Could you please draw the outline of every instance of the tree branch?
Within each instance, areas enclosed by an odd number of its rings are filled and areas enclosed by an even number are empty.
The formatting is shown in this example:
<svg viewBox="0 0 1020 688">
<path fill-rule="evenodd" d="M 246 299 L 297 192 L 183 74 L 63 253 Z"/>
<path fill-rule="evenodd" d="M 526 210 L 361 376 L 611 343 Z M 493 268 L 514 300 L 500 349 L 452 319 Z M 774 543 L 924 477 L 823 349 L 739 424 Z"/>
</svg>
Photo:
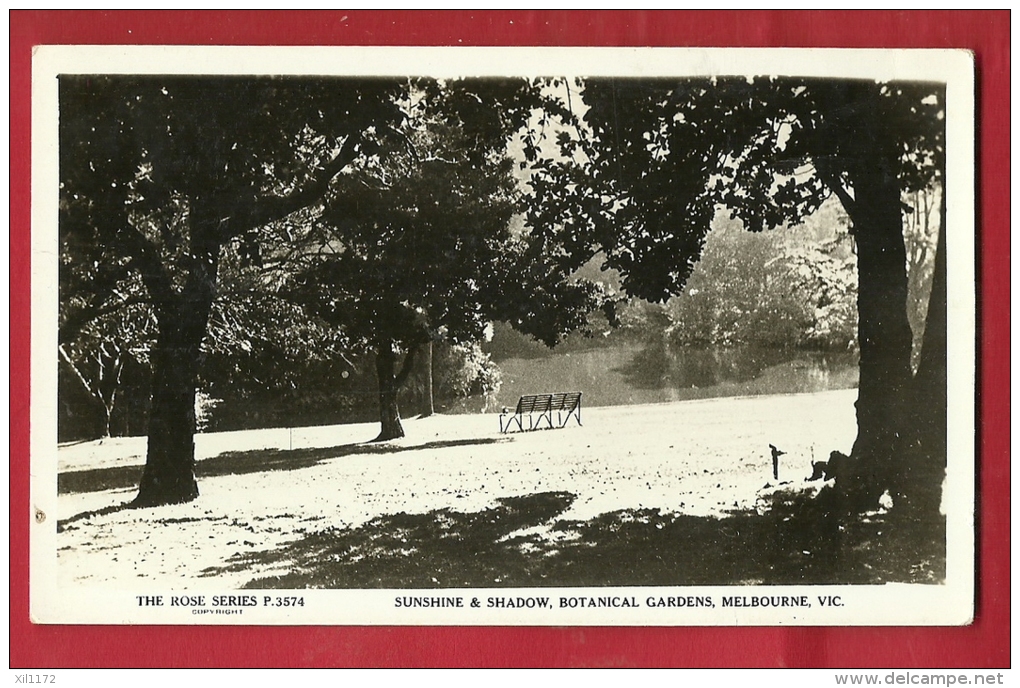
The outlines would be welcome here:
<svg viewBox="0 0 1020 688">
<path fill-rule="evenodd" d="M 71 359 L 64 348 L 63 344 L 58 344 L 58 352 L 61 358 L 69 367 L 72 372 L 90 396 L 99 399 L 99 395 L 97 391 L 93 389 L 78 368 Z"/>
<path fill-rule="evenodd" d="M 848 215 L 853 219 L 856 215 L 857 209 L 855 200 L 850 195 L 838 175 L 833 172 L 828 166 L 819 159 L 815 159 L 814 164 L 815 168 L 823 182 L 836 194 Z"/>
<path fill-rule="evenodd" d="M 348 135 L 337 155 L 297 191 L 285 197 L 269 197 L 258 200 L 243 222 L 231 222 L 228 239 L 253 229 L 283 218 L 311 204 L 325 195 L 334 177 L 361 155 L 362 133 Z"/>
<path fill-rule="evenodd" d="M 131 224 L 125 217 L 118 233 L 123 239 L 125 247 L 141 278 L 158 313 L 162 313 L 163 308 L 174 298 L 175 292 L 172 279 L 160 256 L 156 245 Z"/>
<path fill-rule="evenodd" d="M 68 318 L 58 330 L 58 342 L 62 344 L 71 342 L 83 328 L 92 321 L 131 305 L 147 303 L 148 299 L 138 296 L 121 297 L 121 300 L 107 305 L 105 301 L 87 306 Z"/>
</svg>

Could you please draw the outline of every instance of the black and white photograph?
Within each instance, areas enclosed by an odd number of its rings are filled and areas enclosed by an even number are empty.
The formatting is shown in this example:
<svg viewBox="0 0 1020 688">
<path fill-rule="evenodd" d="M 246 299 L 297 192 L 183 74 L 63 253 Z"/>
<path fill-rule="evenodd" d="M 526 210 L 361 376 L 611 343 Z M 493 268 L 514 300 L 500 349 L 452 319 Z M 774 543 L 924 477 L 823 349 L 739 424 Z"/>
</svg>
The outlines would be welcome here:
<svg viewBox="0 0 1020 688">
<path fill-rule="evenodd" d="M 35 55 L 33 78 L 32 615 L 39 623 L 539 625 L 957 625 L 971 622 L 974 604 L 975 262 L 973 62 L 962 50 L 46 47 Z"/>
</svg>

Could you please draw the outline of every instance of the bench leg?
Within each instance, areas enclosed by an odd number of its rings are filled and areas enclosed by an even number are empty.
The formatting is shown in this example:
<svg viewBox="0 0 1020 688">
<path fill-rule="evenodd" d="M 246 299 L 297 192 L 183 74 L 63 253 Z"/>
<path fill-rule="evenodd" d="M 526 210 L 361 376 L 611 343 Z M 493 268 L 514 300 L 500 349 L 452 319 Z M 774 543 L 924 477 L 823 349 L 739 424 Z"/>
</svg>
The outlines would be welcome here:
<svg viewBox="0 0 1020 688">
<path fill-rule="evenodd" d="M 504 417 L 501 415 L 499 419 L 500 423 L 500 432 L 505 433 L 509 432 L 512 424 L 515 422 L 518 424 L 519 430 L 523 432 L 522 417 L 516 415 L 508 417 L 504 427 Z"/>
<path fill-rule="evenodd" d="M 564 420 L 564 427 L 571 416 L 575 417 L 579 426 L 582 426 L 579 407 L 568 413 L 566 418 Z"/>
</svg>

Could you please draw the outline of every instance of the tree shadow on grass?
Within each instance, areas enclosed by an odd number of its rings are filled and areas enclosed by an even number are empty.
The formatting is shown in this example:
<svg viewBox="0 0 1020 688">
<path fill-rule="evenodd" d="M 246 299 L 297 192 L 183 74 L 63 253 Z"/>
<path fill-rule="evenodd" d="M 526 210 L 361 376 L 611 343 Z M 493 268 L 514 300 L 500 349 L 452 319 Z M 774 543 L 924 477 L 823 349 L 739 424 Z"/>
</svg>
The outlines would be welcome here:
<svg viewBox="0 0 1020 688">
<path fill-rule="evenodd" d="M 510 533 L 550 521 L 569 507 L 576 497 L 566 492 L 548 492 L 524 496 L 499 499 L 497 507 L 474 513 L 463 513 L 447 509 L 435 510 L 425 514 L 394 514 L 379 517 L 356 529 L 331 528 L 309 535 L 278 550 L 236 555 L 230 558 L 224 567 L 206 570 L 203 575 L 214 576 L 222 572 L 240 572 L 284 563 L 289 572 L 250 582 L 248 588 L 301 588 L 462 587 L 467 586 L 513 584 L 503 579 L 511 570 L 517 577 L 538 578 L 542 576 L 538 559 L 503 541 Z"/>
<path fill-rule="evenodd" d="M 322 462 L 353 455 L 384 454 L 465 446 L 482 445 L 512 441 L 508 438 L 476 438 L 472 439 L 437 441 L 414 445 L 393 445 L 357 443 L 325 448 L 314 448 L 287 450 L 268 449 L 239 452 L 227 452 L 196 462 L 195 471 L 198 478 L 300 469 L 314 466 Z M 143 469 L 141 465 L 100 468 L 60 473 L 57 478 L 58 494 L 80 493 L 132 488 L 139 485 Z"/>
<path fill-rule="evenodd" d="M 576 498 L 566 492 L 549 492 L 499 500 L 496 507 L 471 514 L 445 509 L 414 515 L 404 513 L 382 516 L 354 529 L 333 528 L 311 534 L 276 550 L 235 555 L 222 567 L 205 570 L 204 576 L 250 571 L 255 577 L 246 588 L 402 588 L 746 585 L 783 584 L 878 584 L 888 582 L 940 583 L 945 577 L 945 526 L 942 517 L 921 519 L 891 514 L 860 517 L 838 524 L 823 500 L 797 499 L 775 504 L 764 514 L 746 510 L 720 518 L 661 513 L 657 510 L 626 510 L 604 514 L 585 522 L 557 519 Z"/>
<path fill-rule="evenodd" d="M 109 506 L 100 509 L 82 512 L 66 519 L 58 520 L 56 530 L 59 533 L 76 528 L 72 524 L 79 521 L 89 519 L 93 517 L 109 515 L 132 507 L 130 503 L 127 502 Z"/>
</svg>

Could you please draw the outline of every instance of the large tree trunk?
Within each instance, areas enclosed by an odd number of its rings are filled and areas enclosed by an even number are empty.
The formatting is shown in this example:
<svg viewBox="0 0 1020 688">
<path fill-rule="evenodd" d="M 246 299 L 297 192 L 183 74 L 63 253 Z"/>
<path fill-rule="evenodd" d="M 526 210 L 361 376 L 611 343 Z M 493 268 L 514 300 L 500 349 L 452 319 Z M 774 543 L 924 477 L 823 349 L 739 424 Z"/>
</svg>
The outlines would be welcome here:
<svg viewBox="0 0 1020 688">
<path fill-rule="evenodd" d="M 917 494 L 922 471 L 918 470 L 922 434 L 934 436 L 938 431 L 918 434 L 919 419 L 927 418 L 929 427 L 941 426 L 944 443 L 945 355 L 945 279 L 943 218 L 927 325 L 917 380 L 911 366 L 912 334 L 908 311 L 908 279 L 900 180 L 897 175 L 903 148 L 875 85 L 861 82 L 855 87 L 840 86 L 854 121 L 853 142 L 843 138 L 832 143 L 845 153 L 839 163 L 852 188 L 852 195 L 842 186 L 842 175 L 824 158 L 817 162 L 823 179 L 839 197 L 852 222 L 858 252 L 858 329 L 860 356 L 857 410 L 858 432 L 850 457 L 837 476 L 837 493 L 845 497 L 844 506 L 856 512 L 877 507 L 878 498 L 888 490 L 896 506 L 908 505 Z M 846 132 L 834 130 L 842 138 Z"/>
<path fill-rule="evenodd" d="M 169 325 L 162 327 L 153 356 L 152 402 L 150 407 L 147 457 L 138 495 L 133 503 L 138 507 L 187 502 L 198 497 L 198 489 L 194 469 L 195 397 L 201 339 L 196 343 L 190 340 L 184 329 Z"/>
<path fill-rule="evenodd" d="M 857 404 L 858 435 L 844 475 L 837 481 L 842 491 L 853 495 L 857 507 L 870 508 L 884 492 L 902 483 L 902 461 L 896 456 L 902 434 L 909 425 L 909 400 L 906 394 L 912 378 L 910 367 L 912 336 L 907 313 L 907 278 L 899 183 L 888 167 L 879 162 L 876 166 L 858 172 L 852 179 L 854 194 L 852 217 L 858 252 L 858 301 L 860 364 L 859 394 Z"/>
<path fill-rule="evenodd" d="M 397 356 L 394 343 L 389 339 L 377 345 L 376 358 L 376 365 L 379 390 L 379 404 L 381 431 L 374 441 L 383 441 L 399 438 L 405 435 L 401 422 L 398 403 L 398 394 L 401 386 L 407 378 L 413 367 L 417 345 L 412 346 L 405 356 L 399 372 L 396 370 Z"/>
<path fill-rule="evenodd" d="M 152 359 L 152 399 L 150 411 L 146 463 L 134 506 L 151 506 L 193 501 L 199 495 L 194 469 L 195 397 L 202 357 L 201 346 L 207 330 L 208 318 L 215 295 L 219 249 L 219 244 L 214 239 L 215 228 L 194 222 L 193 257 L 183 290 L 178 294 L 171 291 L 151 295 L 157 306 L 159 333 Z"/>
<path fill-rule="evenodd" d="M 383 441 L 403 437 L 405 433 L 401 423 L 398 404 L 398 385 L 396 379 L 396 355 L 392 342 L 385 342 L 377 348 L 376 365 L 379 394 L 379 406 L 381 429 L 379 434 L 375 441 Z"/>
</svg>

